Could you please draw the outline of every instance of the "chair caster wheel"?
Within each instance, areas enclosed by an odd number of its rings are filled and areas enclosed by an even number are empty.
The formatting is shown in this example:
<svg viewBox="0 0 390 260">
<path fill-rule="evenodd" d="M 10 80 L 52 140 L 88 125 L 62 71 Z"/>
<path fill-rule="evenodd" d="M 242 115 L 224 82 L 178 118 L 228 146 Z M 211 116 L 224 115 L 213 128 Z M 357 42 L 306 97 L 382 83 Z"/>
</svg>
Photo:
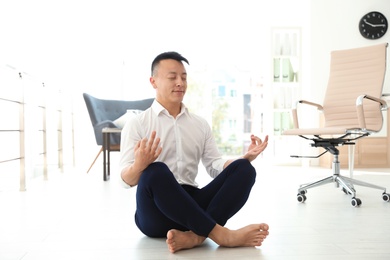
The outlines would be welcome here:
<svg viewBox="0 0 390 260">
<path fill-rule="evenodd" d="M 298 202 L 303 203 L 305 202 L 307 198 L 306 197 L 304 194 L 298 194 L 297 197 Z"/>
<path fill-rule="evenodd" d="M 390 200 L 390 194 L 386 193 L 383 193 L 382 196 L 383 200 L 387 202 L 389 202 Z"/>
<path fill-rule="evenodd" d="M 358 198 L 354 198 L 356 197 L 352 198 L 352 199 L 351 203 L 353 207 L 359 207 L 362 203 L 360 199 Z"/>
</svg>

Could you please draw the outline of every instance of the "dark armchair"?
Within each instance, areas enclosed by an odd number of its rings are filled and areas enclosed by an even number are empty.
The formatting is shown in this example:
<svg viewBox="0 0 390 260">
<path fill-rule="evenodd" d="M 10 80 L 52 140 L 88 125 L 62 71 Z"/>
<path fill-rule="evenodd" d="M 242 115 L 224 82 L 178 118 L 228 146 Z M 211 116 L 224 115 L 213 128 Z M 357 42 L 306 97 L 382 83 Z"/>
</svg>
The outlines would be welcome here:
<svg viewBox="0 0 390 260">
<path fill-rule="evenodd" d="M 88 111 L 93 128 L 97 145 L 101 146 L 100 150 L 89 168 L 87 172 L 89 172 L 92 167 L 103 150 L 103 137 L 102 130 L 105 128 L 121 128 L 113 122 L 122 116 L 130 109 L 145 110 L 150 107 L 154 100 L 154 98 L 139 100 L 130 101 L 122 100 L 116 100 L 100 99 L 92 96 L 84 92 L 83 95 Z M 109 151 L 120 151 L 120 133 L 114 133 L 110 135 L 110 146 Z"/>
</svg>

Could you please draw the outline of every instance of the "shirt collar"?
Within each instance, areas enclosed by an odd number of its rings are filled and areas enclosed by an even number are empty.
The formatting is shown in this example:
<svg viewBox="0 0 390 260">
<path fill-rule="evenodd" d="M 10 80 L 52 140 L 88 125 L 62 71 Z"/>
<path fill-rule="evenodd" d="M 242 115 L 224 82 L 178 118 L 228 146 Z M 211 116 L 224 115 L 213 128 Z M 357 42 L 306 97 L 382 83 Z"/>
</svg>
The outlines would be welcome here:
<svg viewBox="0 0 390 260">
<path fill-rule="evenodd" d="M 169 115 L 169 112 L 155 99 L 153 103 L 152 104 L 152 109 L 156 115 L 160 115 L 162 113 Z M 184 103 L 181 103 L 181 111 L 178 116 L 182 115 L 180 114 L 188 113 L 188 110 Z"/>
</svg>

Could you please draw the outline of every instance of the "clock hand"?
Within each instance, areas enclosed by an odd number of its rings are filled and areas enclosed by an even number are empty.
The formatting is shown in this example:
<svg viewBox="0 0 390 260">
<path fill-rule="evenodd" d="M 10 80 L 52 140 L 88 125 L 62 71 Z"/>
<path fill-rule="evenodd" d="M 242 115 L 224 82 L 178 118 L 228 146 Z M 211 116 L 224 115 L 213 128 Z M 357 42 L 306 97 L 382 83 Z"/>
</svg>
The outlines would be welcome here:
<svg viewBox="0 0 390 260">
<path fill-rule="evenodd" d="M 377 25 L 373 24 L 370 26 L 375 27 L 385 27 L 385 24 L 375 24 Z"/>
<path fill-rule="evenodd" d="M 362 20 L 367 24 L 373 27 L 385 27 L 385 24 L 373 24 L 369 22 L 366 21 L 366 19 Z"/>
</svg>

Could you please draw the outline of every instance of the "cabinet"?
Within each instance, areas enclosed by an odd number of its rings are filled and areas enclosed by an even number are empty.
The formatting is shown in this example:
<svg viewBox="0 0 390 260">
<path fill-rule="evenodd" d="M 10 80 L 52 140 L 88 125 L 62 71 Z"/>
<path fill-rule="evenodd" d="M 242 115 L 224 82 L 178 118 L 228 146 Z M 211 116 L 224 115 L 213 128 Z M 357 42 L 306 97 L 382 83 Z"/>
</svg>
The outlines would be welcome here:
<svg viewBox="0 0 390 260">
<path fill-rule="evenodd" d="M 295 102 L 301 98 L 301 34 L 300 28 L 273 28 L 271 39 L 271 71 L 268 95 L 271 104 L 267 107 L 271 109 L 265 112 L 266 122 L 271 122 L 267 132 L 272 133 L 270 137 L 270 151 L 274 164 L 298 164 L 299 160 L 289 157 L 293 154 L 300 153 L 300 143 L 296 137 L 282 135 L 282 132 L 293 127 L 291 110 Z"/>
</svg>

